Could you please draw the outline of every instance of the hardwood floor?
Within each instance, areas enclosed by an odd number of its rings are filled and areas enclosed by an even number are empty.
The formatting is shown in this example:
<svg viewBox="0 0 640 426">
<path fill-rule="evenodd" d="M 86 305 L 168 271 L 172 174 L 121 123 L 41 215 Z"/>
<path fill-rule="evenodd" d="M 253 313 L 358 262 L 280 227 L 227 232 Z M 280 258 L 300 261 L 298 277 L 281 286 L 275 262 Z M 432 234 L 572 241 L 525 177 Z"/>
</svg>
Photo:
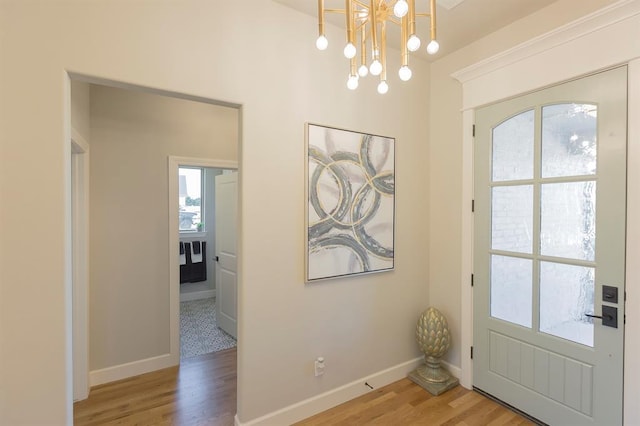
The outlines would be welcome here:
<svg viewBox="0 0 640 426">
<path fill-rule="evenodd" d="M 429 426 L 434 425 L 478 426 L 529 425 L 534 424 L 518 414 L 487 398 L 476 392 L 465 389 L 459 386 L 441 395 L 435 397 L 408 379 L 403 379 L 374 391 L 295 424 L 299 426 L 350 425 L 413 425 Z"/>
<path fill-rule="evenodd" d="M 224 426 L 233 425 L 236 411 L 236 347 L 222 351 L 198 356 L 184 360 L 179 367 L 174 367 L 95 387 L 91 391 L 88 399 L 74 404 L 74 425 L 217 425 Z"/>
<path fill-rule="evenodd" d="M 74 404 L 74 415 L 75 425 L 141 425 L 176 425 L 180 426 L 203 425 L 233 426 L 236 409 L 236 348 L 199 356 L 182 362 L 181 366 L 158 371 L 93 388 L 88 399 Z M 441 425 L 474 426 L 529 425 L 533 424 L 521 416 L 475 392 L 458 387 L 436 398 L 407 379 L 403 379 L 307 419 L 296 424 L 305 426 L 336 425 Z"/>
</svg>

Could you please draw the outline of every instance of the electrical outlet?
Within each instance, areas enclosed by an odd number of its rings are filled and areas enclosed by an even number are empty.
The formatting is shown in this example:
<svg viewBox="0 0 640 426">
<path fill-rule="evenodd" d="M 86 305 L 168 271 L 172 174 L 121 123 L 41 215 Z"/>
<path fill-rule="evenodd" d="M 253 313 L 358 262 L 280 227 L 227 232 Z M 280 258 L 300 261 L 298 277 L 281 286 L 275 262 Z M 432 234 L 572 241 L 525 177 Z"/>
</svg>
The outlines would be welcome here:
<svg viewBox="0 0 640 426">
<path fill-rule="evenodd" d="M 325 366 L 323 357 L 319 357 L 315 360 L 314 367 L 314 372 L 316 377 L 323 375 L 324 373 Z"/>
</svg>

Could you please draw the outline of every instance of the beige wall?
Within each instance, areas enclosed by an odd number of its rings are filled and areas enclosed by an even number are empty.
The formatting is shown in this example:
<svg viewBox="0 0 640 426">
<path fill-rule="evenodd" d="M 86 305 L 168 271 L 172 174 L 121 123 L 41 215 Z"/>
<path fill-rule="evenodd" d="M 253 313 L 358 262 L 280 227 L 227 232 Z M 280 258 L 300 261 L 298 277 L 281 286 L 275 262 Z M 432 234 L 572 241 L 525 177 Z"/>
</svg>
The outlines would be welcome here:
<svg viewBox="0 0 640 426">
<path fill-rule="evenodd" d="M 395 54 L 390 57 L 390 92 L 382 98 L 376 92 L 373 80 L 364 81 L 355 93 L 344 88 L 349 66 L 336 46 L 344 33 L 328 27 L 333 49 L 319 53 L 314 47 L 317 20 L 269 1 L 219 2 L 188 0 L 180 2 L 79 2 L 70 0 L 29 2 L 6 0 L 0 4 L 0 31 L 3 71 L 0 77 L 2 97 L 1 238 L 1 307 L 0 424 L 62 424 L 71 422 L 69 319 L 69 295 L 68 186 L 69 87 L 65 71 L 126 83 L 242 104 L 241 193 L 241 235 L 238 413 L 243 422 L 409 360 L 419 355 L 413 337 L 416 317 L 428 305 L 427 292 L 428 262 L 426 252 L 429 195 L 424 172 L 427 162 L 429 65 L 414 60 L 414 79 L 402 85 L 394 70 L 399 61 Z M 304 142 L 303 123 L 308 121 L 397 137 L 396 271 L 309 285 L 303 283 L 304 199 Z M 158 336 L 152 350 L 135 348 L 126 359 L 165 349 L 166 337 Z M 312 362 L 319 355 L 326 357 L 327 368 L 322 380 L 313 377 Z M 38 259 L 36 269 L 27 255 L 36 239 L 47 253 Z M 166 233 L 158 222 L 145 232 Z M 19 186 L 9 185 L 18 175 L 26 176 Z M 155 154 L 147 154 L 146 165 L 156 160 Z M 31 224 L 26 229 L 14 226 L 22 222 Z M 121 179 L 114 170 L 111 179 Z"/>
<path fill-rule="evenodd" d="M 90 371 L 101 369 L 169 353 L 169 289 L 168 156 L 175 156 L 225 160 L 237 160 L 238 109 L 96 85 L 91 85 L 91 106 L 90 247 Z"/>
<path fill-rule="evenodd" d="M 460 341 L 461 328 L 460 319 L 460 286 L 462 282 L 468 283 L 471 277 L 461 277 L 461 259 L 462 245 L 461 222 L 463 209 L 471 209 L 471 200 L 462 200 L 462 86 L 450 76 L 454 72 L 560 26 L 614 2 L 613 0 L 590 0 L 577 2 L 573 0 L 560 0 L 547 7 L 465 47 L 433 63 L 431 67 L 431 95 L 429 172 L 432 206 L 430 213 L 429 301 L 447 315 L 454 341 L 446 359 L 454 365 L 460 366 L 461 355 L 468 356 L 469 348 L 461 348 Z"/>
</svg>

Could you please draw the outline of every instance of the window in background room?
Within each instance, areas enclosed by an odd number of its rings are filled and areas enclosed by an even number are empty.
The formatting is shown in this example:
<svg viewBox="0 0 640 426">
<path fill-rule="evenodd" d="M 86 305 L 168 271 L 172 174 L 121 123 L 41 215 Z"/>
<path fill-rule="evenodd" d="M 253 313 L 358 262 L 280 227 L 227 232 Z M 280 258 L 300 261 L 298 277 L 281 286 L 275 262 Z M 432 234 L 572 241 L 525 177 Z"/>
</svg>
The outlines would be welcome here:
<svg viewBox="0 0 640 426">
<path fill-rule="evenodd" d="M 180 232 L 200 232 L 204 231 L 204 206 L 202 194 L 203 194 L 203 169 L 194 167 L 179 167 L 179 228 Z"/>
</svg>

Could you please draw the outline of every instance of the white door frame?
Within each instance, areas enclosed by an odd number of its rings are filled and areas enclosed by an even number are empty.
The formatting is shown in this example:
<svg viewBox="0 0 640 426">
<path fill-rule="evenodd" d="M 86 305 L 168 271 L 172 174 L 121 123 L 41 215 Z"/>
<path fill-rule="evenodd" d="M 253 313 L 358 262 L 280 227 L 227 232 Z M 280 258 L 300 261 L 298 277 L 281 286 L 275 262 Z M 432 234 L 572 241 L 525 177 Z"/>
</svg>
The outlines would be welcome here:
<svg viewBox="0 0 640 426">
<path fill-rule="evenodd" d="M 169 180 L 168 184 L 169 237 L 169 271 L 170 293 L 169 303 L 170 307 L 170 360 L 172 364 L 179 364 L 180 360 L 180 294 L 179 271 L 179 212 L 175 206 L 179 196 L 178 183 L 179 166 L 188 166 L 238 170 L 238 161 L 196 158 L 188 157 L 168 156 L 168 176 Z"/>
<path fill-rule="evenodd" d="M 631 41 L 640 39 L 640 0 L 621 0 L 596 12 L 478 63 L 456 72 L 451 76 L 463 84 L 462 174 L 462 205 L 467 206 L 473 198 L 473 140 L 474 108 L 586 75 L 622 64 L 628 64 L 629 79 L 628 96 L 628 117 L 640 117 L 640 44 Z M 640 256 L 640 148 L 640 120 L 631 118 L 628 124 L 627 242 L 626 301 L 627 316 L 625 337 L 624 394 L 624 422 L 629 425 L 640 423 L 640 407 L 635 400 L 640 392 L 640 292 L 640 267 L 635 260 Z M 472 290 L 467 281 L 473 270 L 473 213 L 463 208 L 461 224 L 462 236 L 461 271 L 461 352 L 465 353 L 473 341 Z M 461 362 L 461 383 L 466 387 L 472 387 L 472 360 L 463 356 Z"/>
<path fill-rule="evenodd" d="M 88 333 L 89 313 L 89 174 L 89 143 L 72 127 L 71 132 L 71 186 L 72 254 L 72 302 L 73 380 L 73 400 L 78 401 L 88 398 L 90 388 L 89 377 L 89 337 Z"/>
</svg>

